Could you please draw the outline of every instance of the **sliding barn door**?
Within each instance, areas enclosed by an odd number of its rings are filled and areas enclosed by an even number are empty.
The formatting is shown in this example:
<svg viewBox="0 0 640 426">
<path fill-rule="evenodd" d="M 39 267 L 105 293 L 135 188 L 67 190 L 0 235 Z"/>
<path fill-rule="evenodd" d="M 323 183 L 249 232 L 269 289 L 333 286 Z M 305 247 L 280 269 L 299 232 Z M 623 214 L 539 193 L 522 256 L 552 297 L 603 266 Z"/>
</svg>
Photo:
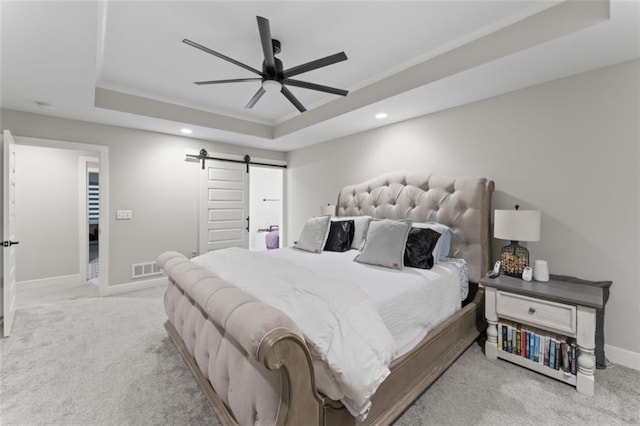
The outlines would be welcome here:
<svg viewBox="0 0 640 426">
<path fill-rule="evenodd" d="M 201 172 L 200 193 L 199 242 L 199 253 L 203 254 L 216 249 L 231 247 L 241 247 L 248 248 L 249 182 L 249 175 L 245 164 L 226 162 L 214 160 L 207 160 L 205 164 L 205 170 Z"/>
</svg>

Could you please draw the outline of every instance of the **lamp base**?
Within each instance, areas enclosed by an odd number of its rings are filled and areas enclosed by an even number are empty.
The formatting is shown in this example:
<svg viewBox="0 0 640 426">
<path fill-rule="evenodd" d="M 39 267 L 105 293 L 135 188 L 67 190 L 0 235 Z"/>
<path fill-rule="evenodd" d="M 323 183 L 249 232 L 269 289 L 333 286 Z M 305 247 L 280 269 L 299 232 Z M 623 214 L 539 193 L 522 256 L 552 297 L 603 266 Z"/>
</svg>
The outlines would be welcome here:
<svg viewBox="0 0 640 426">
<path fill-rule="evenodd" d="M 501 260 L 502 270 L 505 275 L 516 277 L 522 277 L 522 273 L 525 267 L 529 266 L 529 253 L 527 249 L 519 245 L 517 241 L 512 241 L 509 245 L 503 247 L 501 251 Z"/>
</svg>

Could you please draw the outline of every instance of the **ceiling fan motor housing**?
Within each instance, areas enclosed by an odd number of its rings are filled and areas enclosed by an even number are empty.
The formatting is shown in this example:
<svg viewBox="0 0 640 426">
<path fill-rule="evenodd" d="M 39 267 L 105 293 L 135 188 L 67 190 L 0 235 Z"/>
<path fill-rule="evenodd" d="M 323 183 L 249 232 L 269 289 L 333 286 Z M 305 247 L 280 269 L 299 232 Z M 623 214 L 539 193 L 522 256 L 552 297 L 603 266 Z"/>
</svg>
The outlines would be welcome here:
<svg viewBox="0 0 640 426">
<path fill-rule="evenodd" d="M 280 41 L 276 39 L 272 39 L 272 43 L 273 51 L 274 54 L 279 54 L 281 51 L 281 43 Z"/>
<path fill-rule="evenodd" d="M 264 75 L 263 81 L 266 80 L 275 80 L 281 82 L 284 80 L 284 76 L 283 67 L 282 61 L 277 58 L 274 58 L 275 64 L 275 69 L 272 69 L 266 65 L 265 61 L 263 61 L 262 66 L 262 71 Z"/>
</svg>

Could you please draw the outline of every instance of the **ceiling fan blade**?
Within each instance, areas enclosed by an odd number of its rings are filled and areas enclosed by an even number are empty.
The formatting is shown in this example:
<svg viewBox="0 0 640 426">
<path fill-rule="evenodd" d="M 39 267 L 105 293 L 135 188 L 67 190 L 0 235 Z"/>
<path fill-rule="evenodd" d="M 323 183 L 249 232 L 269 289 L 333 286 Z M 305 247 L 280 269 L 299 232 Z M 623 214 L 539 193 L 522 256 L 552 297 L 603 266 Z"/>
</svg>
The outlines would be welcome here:
<svg viewBox="0 0 640 426">
<path fill-rule="evenodd" d="M 283 83 L 289 85 L 308 89 L 313 90 L 325 92 L 338 95 L 345 96 L 348 94 L 348 91 L 332 87 L 317 84 L 298 80 L 290 79 L 284 79 Z"/>
<path fill-rule="evenodd" d="M 245 107 L 245 109 L 251 109 L 259 100 L 263 95 L 265 91 L 261 86 Z"/>
<path fill-rule="evenodd" d="M 239 79 L 230 79 L 222 80 L 206 81 L 202 81 L 194 82 L 194 84 L 199 85 L 204 85 L 215 84 L 226 83 L 245 82 L 256 81 L 260 81 L 263 79 L 261 78 L 243 78 Z"/>
<path fill-rule="evenodd" d="M 257 16 L 258 27 L 260 36 L 261 42 L 265 63 L 265 65 L 268 69 L 275 70 L 275 61 L 271 34 L 269 20 L 260 16 Z"/>
<path fill-rule="evenodd" d="M 284 75 L 286 79 L 287 78 L 303 73 L 323 67 L 339 62 L 343 61 L 348 59 L 344 51 L 336 54 L 332 55 L 319 59 L 303 64 L 293 67 L 284 71 Z"/>
<path fill-rule="evenodd" d="M 306 111 L 306 109 L 290 91 L 284 86 L 282 86 L 281 91 L 281 92 L 301 113 Z"/>
<path fill-rule="evenodd" d="M 212 50 L 208 48 L 197 43 L 187 39 L 183 39 L 184 43 L 196 48 L 227 61 L 241 67 L 258 75 L 262 76 L 262 72 L 261 72 L 256 69 L 252 67 L 242 63 L 227 56 Z"/>
</svg>

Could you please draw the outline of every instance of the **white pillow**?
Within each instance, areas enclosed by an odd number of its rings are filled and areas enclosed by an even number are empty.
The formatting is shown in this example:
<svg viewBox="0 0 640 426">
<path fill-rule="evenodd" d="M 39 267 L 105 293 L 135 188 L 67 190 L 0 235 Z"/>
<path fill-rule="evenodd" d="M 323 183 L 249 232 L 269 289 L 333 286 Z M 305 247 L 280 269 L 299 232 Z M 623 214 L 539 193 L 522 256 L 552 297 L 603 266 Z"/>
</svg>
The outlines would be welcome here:
<svg viewBox="0 0 640 426">
<path fill-rule="evenodd" d="M 354 216 L 334 217 L 330 219 L 333 221 L 354 220 L 354 234 L 351 246 L 352 249 L 361 250 L 363 247 L 366 238 L 367 232 L 371 220 L 371 216 Z"/>
<path fill-rule="evenodd" d="M 411 228 L 411 220 L 402 220 L 398 221 L 394 220 L 385 219 L 383 220 L 374 220 L 370 222 L 364 246 L 361 253 L 355 259 L 357 262 L 382 266 L 394 269 L 402 269 L 405 249 L 408 234 Z"/>
<path fill-rule="evenodd" d="M 321 216 L 319 217 L 314 217 L 307 220 L 298 240 L 295 245 L 296 248 L 315 253 L 321 253 L 327 239 L 330 226 L 330 216 Z"/>
<path fill-rule="evenodd" d="M 441 234 L 441 235 L 433 251 L 434 263 L 436 264 L 448 257 L 450 252 L 452 235 L 453 235 L 453 230 L 446 225 L 435 222 L 415 222 L 411 225 L 416 228 L 423 228 L 432 229 Z"/>
</svg>

